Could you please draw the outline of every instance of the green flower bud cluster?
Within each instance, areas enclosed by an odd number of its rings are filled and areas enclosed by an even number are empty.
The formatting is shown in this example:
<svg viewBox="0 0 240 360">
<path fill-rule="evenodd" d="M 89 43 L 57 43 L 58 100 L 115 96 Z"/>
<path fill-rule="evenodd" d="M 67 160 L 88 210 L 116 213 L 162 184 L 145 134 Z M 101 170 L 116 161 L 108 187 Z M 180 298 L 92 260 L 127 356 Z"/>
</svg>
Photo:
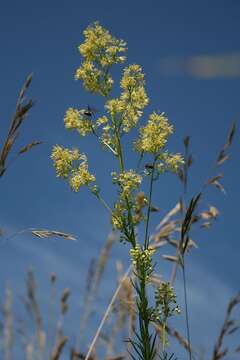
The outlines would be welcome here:
<svg viewBox="0 0 240 360">
<path fill-rule="evenodd" d="M 157 320 L 164 322 L 170 317 L 175 314 L 179 314 L 180 312 L 179 306 L 177 305 L 176 296 L 174 292 L 173 287 L 167 282 L 163 282 L 159 288 L 155 291 L 155 297 L 156 307 L 158 315 L 157 316 Z"/>
</svg>

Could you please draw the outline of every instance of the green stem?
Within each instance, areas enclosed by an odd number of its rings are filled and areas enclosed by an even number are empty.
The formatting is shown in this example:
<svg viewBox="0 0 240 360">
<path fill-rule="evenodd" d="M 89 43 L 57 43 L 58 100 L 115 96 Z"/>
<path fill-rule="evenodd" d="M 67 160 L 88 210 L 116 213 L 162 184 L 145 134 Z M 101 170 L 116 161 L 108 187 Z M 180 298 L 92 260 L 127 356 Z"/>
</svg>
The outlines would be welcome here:
<svg viewBox="0 0 240 360">
<path fill-rule="evenodd" d="M 191 344 L 190 333 L 189 319 L 188 306 L 187 292 L 186 283 L 185 262 L 184 264 L 184 254 L 183 257 L 183 264 L 182 268 L 183 276 L 184 294 L 185 310 L 186 323 L 187 331 L 187 336 L 189 348 L 189 360 L 192 360 Z"/>
<path fill-rule="evenodd" d="M 96 196 L 102 204 L 108 211 L 111 215 L 113 215 L 112 212 L 111 208 L 109 206 L 105 201 L 100 195 L 101 194 L 96 194 Z"/>
<path fill-rule="evenodd" d="M 154 174 L 156 160 L 154 158 L 153 167 L 153 168 L 151 172 L 150 186 L 149 193 L 149 201 L 148 205 L 147 214 L 146 226 L 145 233 L 144 248 L 147 249 L 149 245 L 149 239 L 148 232 L 150 216 L 151 208 L 153 186 Z"/>
<path fill-rule="evenodd" d="M 140 288 L 139 301 L 140 299 L 139 308 L 139 317 L 140 333 L 143 346 L 143 353 L 142 353 L 144 360 L 151 360 L 151 340 L 149 332 L 149 324 L 148 303 L 148 299 L 146 293 L 146 280 L 145 273 L 140 273 L 140 280 L 139 278 L 140 284 Z"/>
<path fill-rule="evenodd" d="M 120 131 L 118 127 L 117 126 L 116 122 L 113 118 L 113 122 L 115 130 L 116 140 L 117 138 L 118 155 L 120 170 L 120 172 L 124 172 L 124 161 L 122 149 L 120 136 L 119 131 Z M 129 239 L 133 247 L 137 246 L 136 245 L 135 233 L 131 209 L 128 198 L 126 196 L 125 198 L 126 204 L 127 206 L 129 223 L 131 226 L 131 239 Z"/>
<path fill-rule="evenodd" d="M 165 351 L 166 345 L 166 322 L 164 321 L 163 325 L 162 342 L 163 352 Z"/>
<path fill-rule="evenodd" d="M 140 329 L 141 347 L 142 358 L 145 360 L 153 360 L 153 357 L 151 349 L 152 348 L 151 337 L 149 330 L 150 321 L 149 316 L 149 310 L 148 299 L 146 289 L 147 280 L 146 278 L 147 274 L 145 269 L 138 269 L 138 280 L 137 280 L 139 288 L 138 297 L 138 302 L 137 300 L 138 307 L 139 325 Z M 119 162 L 120 172 L 124 172 L 124 160 L 121 143 L 120 133 L 120 129 L 114 118 L 112 118 L 117 145 L 117 149 Z M 130 228 L 130 235 L 129 239 L 134 249 L 136 246 L 136 238 L 130 203 L 128 197 L 125 198 L 128 215 L 128 221 Z M 150 199 L 146 229 L 145 246 L 145 250 L 148 245 L 148 228 L 151 206 L 152 189 L 153 185 L 154 173 L 154 169 L 152 172 L 150 187 L 150 193 L 149 197 Z M 155 160 L 154 165 L 155 167 Z"/>
</svg>

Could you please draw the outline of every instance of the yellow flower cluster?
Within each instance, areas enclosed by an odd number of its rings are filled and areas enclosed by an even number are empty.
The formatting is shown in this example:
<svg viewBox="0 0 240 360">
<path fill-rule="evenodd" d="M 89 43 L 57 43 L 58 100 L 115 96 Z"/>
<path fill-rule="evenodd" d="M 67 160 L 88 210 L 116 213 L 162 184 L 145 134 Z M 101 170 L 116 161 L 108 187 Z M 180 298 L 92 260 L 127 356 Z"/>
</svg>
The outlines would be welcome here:
<svg viewBox="0 0 240 360">
<path fill-rule="evenodd" d="M 85 110 L 79 110 L 71 108 L 69 108 L 66 112 L 64 119 L 64 121 L 66 129 L 74 129 L 78 131 L 81 136 L 84 136 L 93 131 L 94 127 L 91 120 L 85 115 Z"/>
<path fill-rule="evenodd" d="M 121 200 L 116 203 L 115 202 L 114 208 L 112 212 L 112 215 L 111 220 L 113 228 L 121 231 L 124 227 L 124 214 L 126 211 L 126 206 L 124 202 L 120 199 Z"/>
<path fill-rule="evenodd" d="M 73 165 L 74 162 L 80 160 L 82 155 L 79 153 L 78 149 L 70 150 L 66 148 L 65 149 L 58 145 L 57 145 L 53 147 L 53 149 L 51 157 L 54 163 L 54 164 L 56 171 L 56 176 L 59 177 L 68 178 L 69 175 L 72 169 Z"/>
<path fill-rule="evenodd" d="M 76 80 L 82 80 L 85 88 L 89 91 L 93 93 L 98 93 L 102 95 L 103 96 L 107 96 L 110 91 L 111 91 L 113 83 L 113 79 L 111 77 L 108 73 L 104 74 L 103 70 L 98 69 L 93 63 L 86 61 L 82 63 L 81 67 L 80 67 L 76 70 L 75 77 Z"/>
<path fill-rule="evenodd" d="M 56 171 L 56 176 L 64 178 L 69 180 L 70 187 L 74 191 L 79 191 L 79 188 L 84 185 L 89 186 L 91 182 L 93 182 L 96 180 L 94 175 L 90 174 L 88 170 L 88 164 L 86 156 L 83 154 L 79 153 L 78 149 L 70 150 L 66 148 L 63 148 L 57 144 L 53 149 L 51 157 L 54 163 Z"/>
<path fill-rule="evenodd" d="M 157 250 L 151 248 L 143 250 L 138 243 L 135 248 L 130 249 L 130 255 L 132 259 L 132 262 L 134 266 L 143 266 L 148 269 L 151 270 L 152 268 L 151 261 L 152 263 L 152 256 L 155 252 Z"/>
<path fill-rule="evenodd" d="M 123 91 L 120 98 L 124 105 L 124 111 L 122 117 L 123 131 L 128 132 L 134 127 L 135 127 L 139 119 L 142 114 L 142 110 L 146 107 L 149 101 L 148 97 L 147 97 L 144 85 L 145 85 L 144 75 L 140 66 L 136 64 L 134 64 L 124 69 L 123 76 L 121 80 L 120 85 Z"/>
<path fill-rule="evenodd" d="M 86 89 L 94 93 L 99 93 L 104 96 L 108 94 L 112 87 L 113 81 L 108 71 L 113 64 L 122 63 L 125 61 L 125 56 L 119 54 L 126 52 L 126 43 L 122 40 L 114 38 L 109 32 L 96 22 L 94 24 L 89 26 L 84 32 L 85 40 L 79 47 L 80 53 L 84 59 L 81 65 L 76 71 L 75 78 L 82 81 Z"/>
<path fill-rule="evenodd" d="M 179 314 L 180 312 L 179 306 L 177 305 L 176 296 L 173 288 L 170 284 L 169 282 L 162 282 L 161 286 L 155 291 L 155 295 L 156 307 L 158 308 L 159 312 L 159 321 L 161 317 L 166 320 L 175 313 Z"/>
<path fill-rule="evenodd" d="M 121 113 L 125 110 L 125 106 L 124 102 L 119 99 L 111 99 L 107 101 L 105 105 L 105 108 L 109 114 L 110 114 L 112 118 L 116 118 L 117 114 Z"/>
<path fill-rule="evenodd" d="M 139 138 L 136 142 L 135 145 L 136 150 L 140 152 L 148 152 L 153 154 L 157 154 L 163 149 L 167 142 L 169 135 L 173 133 L 173 127 L 163 113 L 159 114 L 155 112 L 149 116 L 149 119 L 146 125 L 140 129 L 140 133 Z"/>
<path fill-rule="evenodd" d="M 132 191 L 137 190 L 142 181 L 142 177 L 134 171 L 132 170 L 128 170 L 130 171 L 125 171 L 121 173 L 118 176 L 116 172 L 112 172 L 113 182 L 119 184 L 119 185 L 121 189 L 121 197 L 124 198 L 128 197 L 127 198 L 131 195 Z"/>
<path fill-rule="evenodd" d="M 180 153 L 173 154 L 169 154 L 166 150 L 166 152 L 161 153 L 158 158 L 162 162 L 157 163 L 157 169 L 159 173 L 165 172 L 167 170 L 177 173 L 178 170 L 181 165 L 184 164 L 184 160 Z"/>
<path fill-rule="evenodd" d="M 120 84 L 122 92 L 119 98 L 113 99 L 107 101 L 105 107 L 107 111 L 114 120 L 118 119 L 118 123 L 121 124 L 123 132 L 128 132 L 134 127 L 135 127 L 141 115 L 144 108 L 148 103 L 148 98 L 146 94 L 144 86 L 145 82 L 141 67 L 135 64 L 124 69 L 123 77 L 122 78 Z"/>
<path fill-rule="evenodd" d="M 119 53 L 126 51 L 126 43 L 122 40 L 117 39 L 113 36 L 97 22 L 95 22 L 86 28 L 83 33 L 85 37 L 85 42 L 80 45 L 79 48 L 80 54 L 87 60 L 92 62 L 96 61 L 100 63 L 102 67 L 108 67 L 114 64 L 121 63 L 125 61 L 125 56 L 119 56 Z"/>
<path fill-rule="evenodd" d="M 96 180 L 95 176 L 89 173 L 88 168 L 88 164 L 86 160 L 79 165 L 77 169 L 73 171 L 69 181 L 70 186 L 73 191 L 78 192 L 81 186 L 85 186 L 83 185 L 89 186 L 91 182 L 97 181 Z"/>
</svg>

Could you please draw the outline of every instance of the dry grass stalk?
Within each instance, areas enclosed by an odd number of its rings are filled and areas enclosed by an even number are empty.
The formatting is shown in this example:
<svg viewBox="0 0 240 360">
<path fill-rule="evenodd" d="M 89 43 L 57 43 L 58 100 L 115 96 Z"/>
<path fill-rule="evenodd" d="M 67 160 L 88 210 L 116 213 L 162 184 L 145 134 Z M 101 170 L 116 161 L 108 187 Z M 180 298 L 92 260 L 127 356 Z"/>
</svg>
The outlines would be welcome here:
<svg viewBox="0 0 240 360">
<path fill-rule="evenodd" d="M 35 146 L 39 145 L 43 143 L 42 141 L 33 141 L 33 142 L 28 144 L 20 149 L 18 153 L 19 155 L 24 153 L 28 151 Z"/>
<path fill-rule="evenodd" d="M 107 339 L 106 346 L 106 357 L 108 358 L 114 354 L 114 348 L 118 333 L 122 330 L 129 319 L 129 334 L 133 335 L 132 334 L 135 328 L 136 313 L 133 287 L 131 281 L 127 276 L 122 282 L 122 264 L 119 262 L 117 262 L 117 270 L 119 275 L 118 278 L 118 284 L 122 283 L 121 290 L 120 288 L 119 294 L 112 311 L 115 316 L 115 320 L 113 325 L 110 331 L 110 335 Z"/>
<path fill-rule="evenodd" d="M 33 360 L 34 358 L 34 347 L 32 343 L 33 342 L 28 342 L 26 345 L 25 350 L 26 356 L 26 360 Z"/>
<path fill-rule="evenodd" d="M 89 360 L 90 357 L 95 347 L 95 345 L 99 336 L 106 321 L 118 296 L 121 289 L 122 285 L 126 278 L 128 278 L 129 275 L 132 269 L 132 267 L 130 266 L 125 273 L 114 294 L 106 310 L 98 328 L 88 350 L 85 360 Z"/>
<path fill-rule="evenodd" d="M 59 360 L 63 349 L 68 340 L 68 337 L 64 337 L 60 339 L 59 339 L 55 346 L 55 347 L 51 355 L 50 360 Z"/>
<path fill-rule="evenodd" d="M 38 357 L 39 359 L 43 359 L 45 349 L 46 337 L 43 326 L 43 322 L 41 314 L 39 305 L 37 299 L 36 288 L 36 284 L 34 274 L 32 270 L 29 270 L 27 276 L 27 283 L 26 281 L 27 289 L 27 295 L 26 304 L 27 308 L 34 318 L 34 323 L 36 327 L 36 335 L 38 351 Z"/>
<path fill-rule="evenodd" d="M 81 352 L 75 351 L 77 350 L 72 349 L 70 355 L 70 360 L 77 360 L 82 359 L 80 360 L 85 360 L 86 356 L 86 354 L 84 354 Z M 96 355 L 91 355 L 89 358 L 89 360 L 97 360 L 97 359 Z"/>
<path fill-rule="evenodd" d="M 232 318 L 232 313 L 235 307 L 239 304 L 240 304 L 240 293 L 239 293 L 231 299 L 228 305 L 225 319 L 216 342 L 213 353 L 212 360 L 218 360 L 224 357 L 225 357 L 229 350 L 226 346 L 223 350 L 222 348 L 224 339 L 227 335 L 231 334 L 236 331 L 240 328 L 240 326 L 235 324 L 237 323 Z"/>
<path fill-rule="evenodd" d="M 6 139 L 0 152 L 0 178 L 4 174 L 7 168 L 7 159 L 16 140 L 18 136 L 20 128 L 29 111 L 32 108 L 33 104 L 32 98 L 25 103 L 24 104 L 25 96 L 26 92 L 32 80 L 32 73 L 27 78 L 23 86 L 20 91 L 16 106 L 15 112 L 12 118 L 9 130 Z M 32 147 L 40 144 L 42 142 L 34 141 L 30 144 L 29 144 L 20 150 L 18 154 L 19 155 L 24 153 L 31 149 Z"/>
<path fill-rule="evenodd" d="M 166 328 L 167 333 L 171 336 L 177 339 L 180 345 L 187 351 L 192 353 L 193 351 L 193 350 L 186 339 L 175 329 L 173 329 L 168 326 Z M 161 336 L 163 329 L 161 325 L 159 324 L 154 323 L 154 326 L 156 330 L 160 335 Z"/>
<path fill-rule="evenodd" d="M 3 330 L 3 336 L 4 356 L 4 360 L 11 360 L 12 358 L 13 337 L 13 324 L 12 303 L 12 292 L 8 287 L 6 290 L 5 302 L 3 310 L 4 317 Z"/>
<path fill-rule="evenodd" d="M 73 235 L 66 233 L 58 231 L 52 230 L 40 229 L 32 228 L 28 228 L 16 232 L 9 236 L 4 239 L 6 241 L 10 240 L 19 235 L 21 235 L 25 233 L 30 233 L 34 236 L 42 239 L 44 238 L 55 237 L 59 237 L 65 240 L 70 241 L 68 240 L 75 241 L 76 241 L 76 239 Z"/>
<path fill-rule="evenodd" d="M 187 190 L 188 177 L 188 173 L 193 161 L 192 155 L 189 152 L 189 147 L 190 137 L 186 136 L 184 140 L 185 154 L 185 162 L 183 166 L 179 172 L 179 177 L 183 184 L 184 190 L 183 188 L 184 195 Z M 232 144 L 233 138 L 236 131 L 236 127 L 235 123 L 233 123 L 228 133 L 226 142 L 225 144 L 218 154 L 217 159 L 212 168 L 211 173 L 216 171 L 229 157 L 227 152 Z M 210 175 L 207 180 L 203 185 L 200 193 L 204 194 L 203 193 L 206 188 L 210 185 L 213 185 L 223 192 L 225 191 L 222 185 L 219 181 L 219 179 L 223 178 L 223 173 L 220 173 L 216 175 Z M 214 212 L 208 212 L 210 221 L 208 221 L 201 225 L 202 228 L 209 228 L 211 225 L 211 221 L 216 218 L 218 214 L 218 210 L 212 206 L 211 210 L 215 209 Z M 174 265 L 173 265 L 170 283 L 173 284 L 175 280 L 179 261 L 174 261 Z M 182 199 L 179 204 L 180 204 L 180 209 L 183 214 L 183 218 L 181 220 L 182 226 L 186 219 L 186 215 L 185 205 Z M 204 218 L 205 213 L 204 212 L 191 217 L 191 224 L 197 223 L 200 218 Z M 191 240 L 188 236 L 188 241 L 184 244 L 185 250 L 188 250 L 188 246 L 191 244 Z M 179 258 L 179 249 L 181 252 L 181 245 L 179 242 L 179 246 L 176 252 L 176 257 Z M 163 220 L 159 225 L 165 224 Z M 180 238 L 180 242 L 183 241 Z M 167 217 L 167 222 L 169 220 Z"/>
<path fill-rule="evenodd" d="M 60 299 L 60 317 L 57 323 L 56 336 L 56 343 L 59 343 L 63 337 L 63 324 L 65 315 L 69 307 L 67 302 L 71 293 L 70 290 L 71 289 L 65 288 L 63 291 L 63 292 Z"/>
<path fill-rule="evenodd" d="M 76 239 L 76 238 L 69 234 L 57 231 L 49 230 L 40 230 L 35 229 L 37 230 L 31 230 L 32 235 L 33 235 L 40 238 L 56 237 L 60 237 L 65 239 L 66 240 L 71 240 L 75 241 Z"/>
<path fill-rule="evenodd" d="M 108 237 L 101 251 L 97 264 L 93 268 L 93 263 L 90 264 L 87 280 L 87 287 L 84 302 L 84 312 L 81 318 L 80 323 L 80 327 L 78 336 L 75 348 L 79 350 L 80 346 L 80 342 L 88 320 L 92 310 L 91 311 L 92 304 L 96 294 L 97 289 L 100 283 L 102 275 L 104 271 L 107 262 L 110 257 L 110 253 L 113 245 L 116 240 L 115 234 L 111 233 Z"/>
<path fill-rule="evenodd" d="M 47 338 L 47 343 L 48 353 L 50 352 L 53 335 L 53 317 L 54 307 L 56 295 L 56 280 L 57 278 L 55 273 L 52 273 L 50 277 L 50 284 L 51 288 L 50 293 L 50 297 L 48 309 L 48 313 Z"/>
</svg>

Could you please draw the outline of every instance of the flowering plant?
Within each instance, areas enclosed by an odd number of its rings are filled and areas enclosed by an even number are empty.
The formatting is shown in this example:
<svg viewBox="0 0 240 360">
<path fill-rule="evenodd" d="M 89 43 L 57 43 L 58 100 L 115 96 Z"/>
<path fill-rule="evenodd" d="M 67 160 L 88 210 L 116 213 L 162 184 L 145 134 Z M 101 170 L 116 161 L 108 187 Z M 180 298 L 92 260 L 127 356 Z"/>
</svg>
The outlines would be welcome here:
<svg viewBox="0 0 240 360">
<path fill-rule="evenodd" d="M 84 32 L 85 41 L 78 47 L 82 58 L 82 63 L 76 71 L 75 78 L 82 81 L 86 90 L 92 93 L 99 94 L 105 98 L 105 114 L 95 120 L 90 110 L 69 108 L 66 112 L 64 120 L 66 129 L 76 130 L 80 136 L 93 135 L 105 149 L 111 152 L 118 163 L 118 168 L 112 172 L 112 182 L 118 189 L 118 197 L 112 206 L 108 205 L 102 195 L 96 178 L 89 170 L 87 157 L 77 149 L 69 150 L 57 145 L 53 148 L 52 156 L 57 176 L 69 181 L 72 190 L 79 191 L 82 186 L 86 186 L 102 203 L 110 214 L 113 228 L 121 233 L 121 239 L 130 244 L 130 256 L 136 280 L 134 286 L 136 293 L 136 305 L 139 321 L 139 329 L 135 333 L 135 338 L 129 339 L 136 356 L 145 360 L 153 360 L 157 354 L 156 341 L 156 333 L 153 337 L 152 323 L 158 321 L 163 328 L 162 345 L 164 351 L 167 343 L 165 334 L 166 324 L 169 316 L 179 311 L 177 306 L 170 308 L 170 304 L 176 302 L 172 287 L 168 283 L 164 284 L 157 290 L 155 307 L 151 307 L 149 303 L 148 287 L 153 270 L 153 255 L 155 250 L 150 246 L 149 229 L 149 222 L 152 206 L 153 184 L 163 172 L 170 171 L 176 173 L 183 160 L 180 154 L 171 154 L 166 149 L 168 138 L 173 132 L 173 127 L 164 113 L 152 112 L 144 126 L 138 128 L 138 136 L 133 145 L 134 150 L 139 153 L 141 162 L 147 153 L 151 158 L 151 163 L 146 164 L 144 172 L 137 169 L 127 169 L 125 165 L 125 151 L 122 141 L 124 135 L 139 127 L 139 121 L 149 101 L 145 88 L 144 74 L 141 67 L 136 64 L 125 67 L 120 82 L 120 96 L 115 98 L 110 97 L 114 82 L 110 71 L 113 65 L 123 63 L 126 59 L 126 42 L 115 38 L 98 23 L 93 23 Z M 149 180 L 149 194 L 145 195 L 140 189 L 141 184 L 145 178 Z M 142 241 L 135 228 L 142 222 L 144 223 L 145 231 Z"/>
</svg>

